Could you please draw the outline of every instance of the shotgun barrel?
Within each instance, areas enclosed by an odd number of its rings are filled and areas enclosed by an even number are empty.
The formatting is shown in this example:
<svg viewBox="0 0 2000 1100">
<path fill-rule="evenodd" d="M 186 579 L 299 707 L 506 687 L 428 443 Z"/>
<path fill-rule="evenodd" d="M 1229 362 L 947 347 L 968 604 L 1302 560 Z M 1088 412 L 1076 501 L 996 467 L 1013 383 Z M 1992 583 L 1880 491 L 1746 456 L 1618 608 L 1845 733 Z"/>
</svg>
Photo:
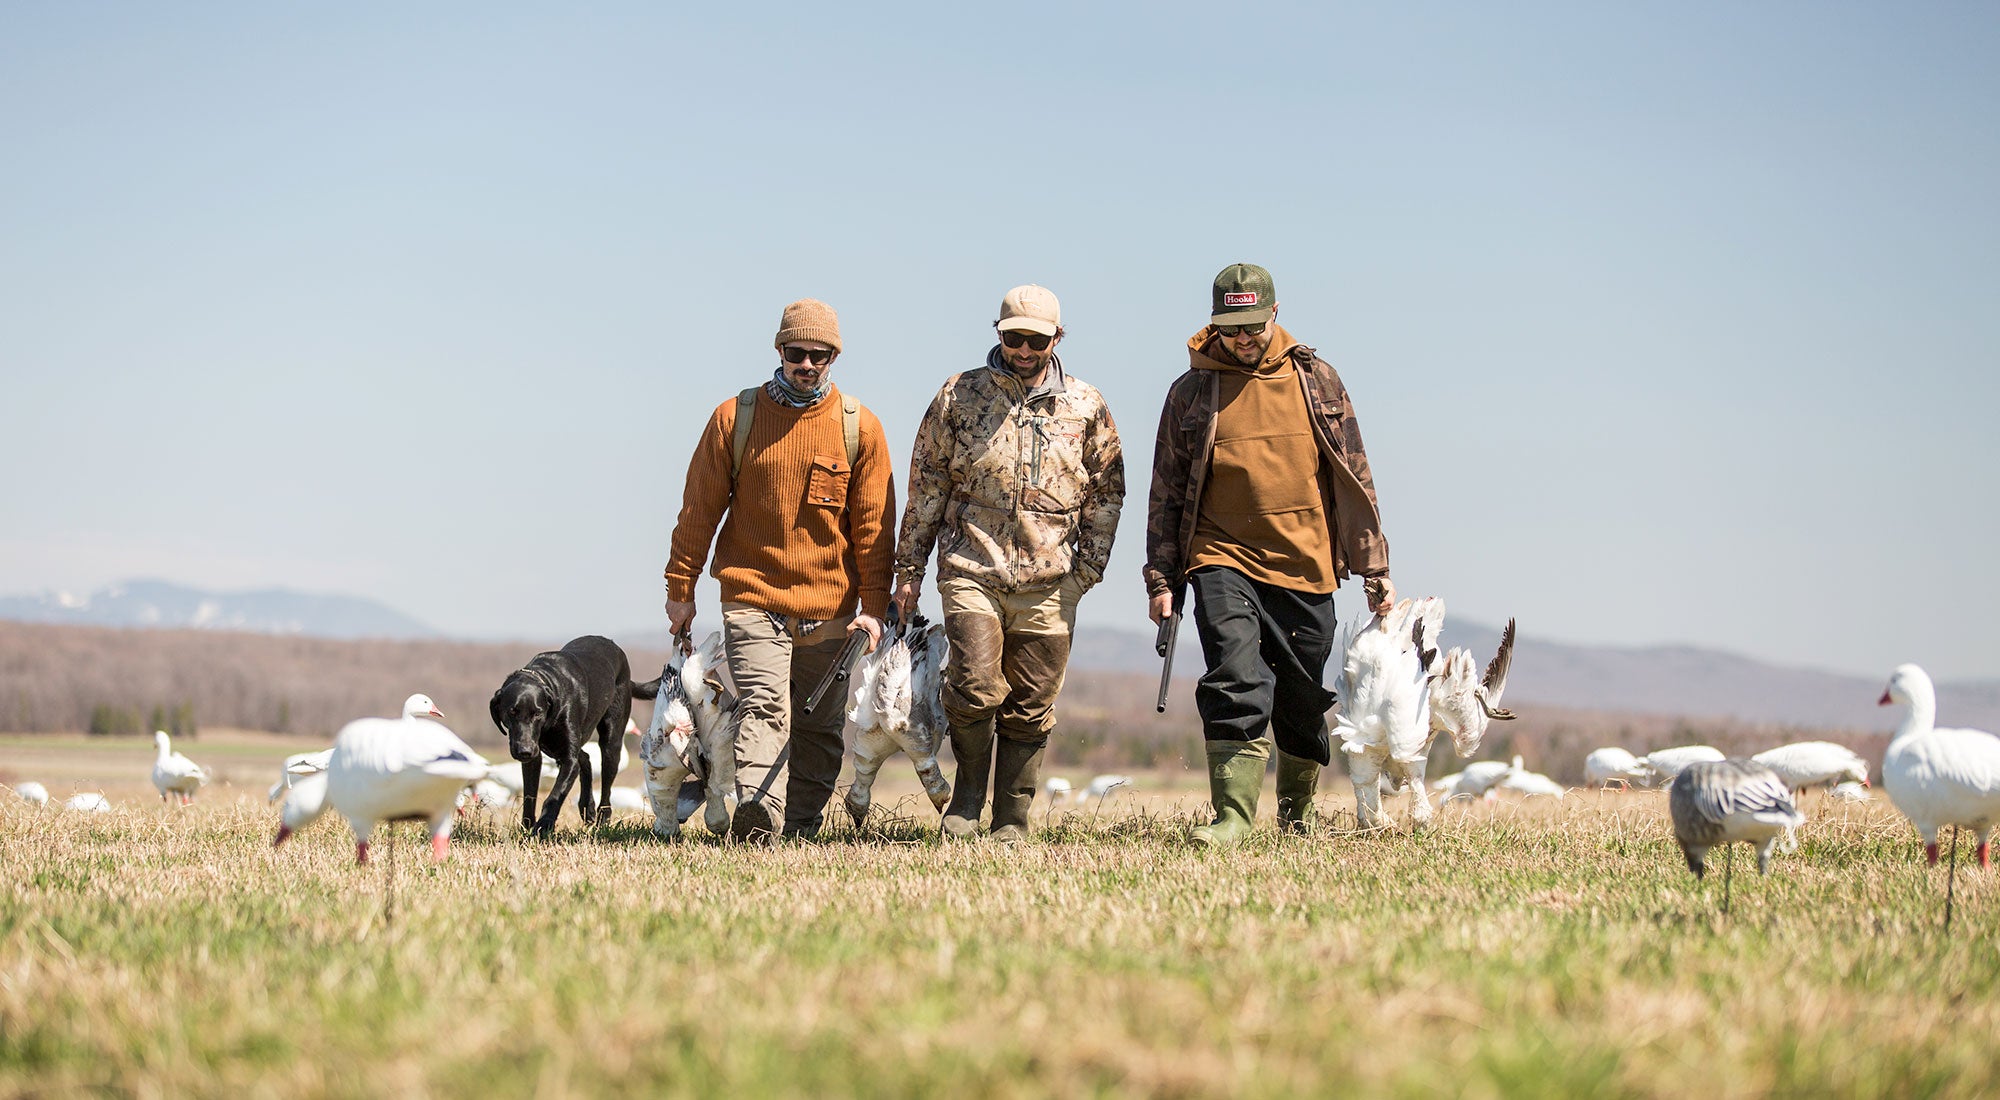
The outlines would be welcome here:
<svg viewBox="0 0 2000 1100">
<path fill-rule="evenodd" d="M 1160 622 L 1156 642 L 1156 651 L 1163 659 L 1163 663 L 1156 706 L 1156 713 L 1166 712 L 1181 613 L 1176 608 Z"/>
<path fill-rule="evenodd" d="M 838 684 L 843 684 L 849 677 L 853 665 L 868 641 L 868 634 L 860 629 L 849 633 L 846 640 L 835 661 L 808 697 L 805 708 L 808 713 L 815 711 L 831 688 Z"/>
</svg>

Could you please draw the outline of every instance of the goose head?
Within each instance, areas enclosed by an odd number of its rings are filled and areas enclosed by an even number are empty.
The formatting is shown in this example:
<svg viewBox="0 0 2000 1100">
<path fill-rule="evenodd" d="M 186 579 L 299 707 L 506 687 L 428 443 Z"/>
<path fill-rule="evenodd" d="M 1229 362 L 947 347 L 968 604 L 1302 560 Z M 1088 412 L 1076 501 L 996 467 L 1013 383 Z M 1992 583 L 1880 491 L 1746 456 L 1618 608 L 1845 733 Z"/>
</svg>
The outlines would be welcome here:
<svg viewBox="0 0 2000 1100">
<path fill-rule="evenodd" d="M 170 737 L 165 731 L 156 731 L 154 735 L 154 741 L 157 751 L 163 758 L 170 753 Z"/>
<path fill-rule="evenodd" d="M 444 716 L 431 699 L 426 695 L 420 693 L 409 696 L 404 703 L 402 713 L 404 718 L 409 719 L 420 718 L 442 720 Z"/>
<path fill-rule="evenodd" d="M 1895 668 L 1878 705 L 1886 706 L 1895 703 L 1913 706 L 1921 701 L 1935 706 L 1935 692 L 1932 682 L 1924 670 L 1914 664 L 1906 663 Z"/>
</svg>

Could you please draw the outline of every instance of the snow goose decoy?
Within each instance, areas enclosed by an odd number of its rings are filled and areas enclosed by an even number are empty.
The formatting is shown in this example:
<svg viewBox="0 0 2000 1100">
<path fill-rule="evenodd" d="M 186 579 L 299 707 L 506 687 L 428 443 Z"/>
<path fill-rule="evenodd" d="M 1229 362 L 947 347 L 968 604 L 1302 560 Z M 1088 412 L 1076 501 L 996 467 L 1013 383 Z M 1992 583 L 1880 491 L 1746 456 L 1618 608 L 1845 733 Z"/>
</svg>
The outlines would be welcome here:
<svg viewBox="0 0 2000 1100">
<path fill-rule="evenodd" d="M 1790 744 L 1753 755 L 1751 759 L 1770 767 L 1795 794 L 1814 787 L 1829 787 L 1844 782 L 1853 782 L 1865 787 L 1869 784 L 1867 763 L 1861 756 L 1845 746 L 1825 741 L 1808 741 Z"/>
<path fill-rule="evenodd" d="M 1689 868 L 1699 878 L 1704 877 L 1707 851 L 1718 845 L 1725 846 L 1725 895 L 1721 911 L 1729 912 L 1729 881 L 1733 858 L 1733 842 L 1744 841 L 1756 847 L 1759 875 L 1767 874 L 1772 848 L 1805 820 L 1794 804 L 1792 793 L 1773 769 L 1749 759 L 1725 759 L 1718 761 L 1694 761 L 1681 768 L 1669 790 L 1669 806 L 1674 832 Z"/>
<path fill-rule="evenodd" d="M 312 782 L 297 784 L 287 799 L 284 823 L 274 841 L 274 847 L 330 807 L 347 819 L 355 838 L 358 863 L 368 863 L 370 837 L 377 822 L 428 821 L 434 860 L 445 858 L 459 794 L 466 786 L 488 776 L 488 763 L 443 725 L 429 720 L 362 718 L 349 723 L 338 733 L 323 788 Z"/>
<path fill-rule="evenodd" d="M 171 796 L 177 798 L 182 805 L 190 804 L 194 795 L 209 779 L 208 772 L 187 757 L 172 749 L 170 736 L 164 731 L 156 731 L 154 738 L 156 749 L 156 759 L 150 776 L 164 803 Z"/>
<path fill-rule="evenodd" d="M 1713 762 L 1725 759 L 1725 753 L 1708 745 L 1694 745 L 1668 748 L 1654 751 L 1642 758 L 1640 764 L 1651 778 L 1653 787 L 1662 787 L 1670 784 L 1677 775 L 1689 765 L 1699 762 Z"/>
<path fill-rule="evenodd" d="M 108 799 L 99 792 L 85 792 L 74 795 L 64 803 L 64 808 L 68 810 L 91 813 L 103 813 L 110 812 L 112 807 Z"/>
<path fill-rule="evenodd" d="M 1912 663 L 1896 668 L 1879 704 L 1900 703 L 1910 708 L 1885 753 L 1882 774 L 1885 789 L 1894 805 L 1914 823 L 1922 839 L 1930 865 L 1938 860 L 1937 834 L 1944 825 L 1976 829 L 1978 859 L 1983 868 L 1990 866 L 1989 834 L 2000 817 L 2000 738 L 1979 730 L 1935 727 L 1935 690 L 1927 673 Z"/>
<path fill-rule="evenodd" d="M 24 801 L 35 806 L 44 806 L 49 800 L 49 795 L 44 785 L 34 781 L 24 781 L 14 787 L 15 794 Z"/>
<path fill-rule="evenodd" d="M 1585 786 L 1604 788 L 1614 783 L 1628 789 L 1632 782 L 1642 780 L 1650 774 L 1642 761 L 1624 748 L 1615 746 L 1596 749 L 1587 755 L 1584 762 Z"/>
<path fill-rule="evenodd" d="M 325 772 L 330 764 L 332 749 L 328 749 L 290 755 L 284 761 L 279 779 L 268 791 L 267 801 L 278 801 L 300 779 Z M 419 693 L 407 696 L 402 709 L 402 717 L 407 720 L 428 719 L 442 721 L 444 716 L 429 696 Z"/>
</svg>

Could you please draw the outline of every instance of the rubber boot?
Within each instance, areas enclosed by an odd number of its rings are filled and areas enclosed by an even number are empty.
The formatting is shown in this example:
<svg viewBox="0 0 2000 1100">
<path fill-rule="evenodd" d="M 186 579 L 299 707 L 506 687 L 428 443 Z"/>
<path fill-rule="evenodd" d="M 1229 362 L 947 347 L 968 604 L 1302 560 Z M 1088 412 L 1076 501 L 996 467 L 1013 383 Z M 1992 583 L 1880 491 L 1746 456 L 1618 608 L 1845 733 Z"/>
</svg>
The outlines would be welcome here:
<svg viewBox="0 0 2000 1100">
<path fill-rule="evenodd" d="M 1308 759 L 1293 756 L 1280 750 L 1277 754 L 1276 781 L 1276 807 L 1278 824 L 1281 832 L 1302 836 L 1306 831 L 1306 819 L 1312 808 L 1321 766 Z"/>
<path fill-rule="evenodd" d="M 977 835 L 987 798 L 988 782 L 992 767 L 994 732 L 993 721 L 990 717 L 970 727 L 951 726 L 949 735 L 957 767 L 950 800 L 941 824 L 942 832 L 947 838 L 964 839 Z"/>
<path fill-rule="evenodd" d="M 1210 848 L 1230 847 L 1238 843 L 1253 829 L 1265 768 L 1272 752 L 1269 740 L 1248 741 L 1218 740 L 1206 742 L 1212 801 L 1216 814 L 1215 822 L 1192 829 L 1191 840 L 1197 847 Z"/>
<path fill-rule="evenodd" d="M 1039 776 L 1041 761 L 1046 749 L 1046 740 L 1027 742 L 1002 736 L 997 739 L 992 822 L 993 840 L 1010 845 L 1024 843 L 1028 840 L 1029 815 L 1033 799 L 1039 787 Z"/>
</svg>

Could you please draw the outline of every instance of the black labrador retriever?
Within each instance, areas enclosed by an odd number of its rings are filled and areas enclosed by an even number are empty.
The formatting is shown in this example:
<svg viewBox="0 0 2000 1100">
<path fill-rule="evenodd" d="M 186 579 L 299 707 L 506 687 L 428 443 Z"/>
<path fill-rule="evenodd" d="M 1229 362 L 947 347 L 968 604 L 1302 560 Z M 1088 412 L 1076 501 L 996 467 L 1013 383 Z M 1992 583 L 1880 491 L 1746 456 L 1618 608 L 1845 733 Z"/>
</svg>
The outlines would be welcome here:
<svg viewBox="0 0 2000 1100">
<path fill-rule="evenodd" d="M 521 764 L 523 784 L 522 825 L 544 836 L 551 834 L 570 786 L 582 772 L 578 807 L 585 825 L 609 821 L 609 800 L 633 699 L 628 658 L 619 645 L 601 636 L 583 636 L 570 641 L 559 651 L 540 653 L 508 677 L 489 702 L 493 723 L 508 737 L 510 755 Z M 535 817 L 542 755 L 556 760 L 558 772 L 539 822 Z M 595 731 L 602 763 L 602 802 L 594 804 L 590 760 L 582 750 Z"/>
</svg>

